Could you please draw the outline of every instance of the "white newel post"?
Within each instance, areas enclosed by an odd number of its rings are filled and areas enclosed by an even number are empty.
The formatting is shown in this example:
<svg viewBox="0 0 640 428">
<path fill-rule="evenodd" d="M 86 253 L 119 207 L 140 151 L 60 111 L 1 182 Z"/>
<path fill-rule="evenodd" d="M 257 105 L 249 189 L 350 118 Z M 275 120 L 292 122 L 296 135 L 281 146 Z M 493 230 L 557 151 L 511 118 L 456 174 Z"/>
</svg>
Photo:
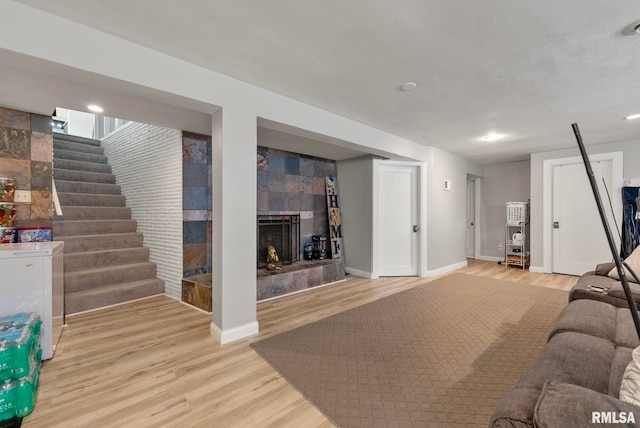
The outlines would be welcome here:
<svg viewBox="0 0 640 428">
<path fill-rule="evenodd" d="M 256 270 L 254 253 L 256 240 L 256 172 L 257 120 L 255 115 L 243 111 L 225 107 L 214 114 L 212 120 L 212 217 L 213 228 L 212 245 L 212 291 L 213 295 L 211 333 L 222 345 L 259 332 L 256 314 Z"/>
</svg>

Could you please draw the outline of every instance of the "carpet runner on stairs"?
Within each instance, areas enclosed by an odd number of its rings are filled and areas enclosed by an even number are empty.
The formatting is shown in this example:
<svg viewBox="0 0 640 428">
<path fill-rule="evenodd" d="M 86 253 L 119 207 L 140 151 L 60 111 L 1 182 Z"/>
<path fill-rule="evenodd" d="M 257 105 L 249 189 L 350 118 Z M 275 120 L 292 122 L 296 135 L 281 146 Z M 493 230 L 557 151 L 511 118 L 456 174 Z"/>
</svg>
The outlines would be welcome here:
<svg viewBox="0 0 640 428">
<path fill-rule="evenodd" d="M 127 207 L 118 185 L 98 140 L 54 133 L 54 178 L 64 216 L 55 216 L 53 223 L 53 240 L 64 241 L 65 293 L 65 309 L 67 314 L 75 313 L 163 293 L 165 283 L 156 277 L 156 264 L 149 261 L 149 249 L 143 246 L 143 235 L 137 231 L 137 223 L 131 216 L 131 210 Z"/>
</svg>

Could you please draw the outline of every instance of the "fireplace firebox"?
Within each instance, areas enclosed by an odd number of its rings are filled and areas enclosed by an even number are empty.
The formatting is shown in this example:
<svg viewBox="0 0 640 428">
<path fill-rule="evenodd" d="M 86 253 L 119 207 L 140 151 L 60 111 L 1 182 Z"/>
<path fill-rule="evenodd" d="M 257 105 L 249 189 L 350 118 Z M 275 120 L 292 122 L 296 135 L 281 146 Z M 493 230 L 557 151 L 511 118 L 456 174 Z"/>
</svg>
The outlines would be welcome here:
<svg viewBox="0 0 640 428">
<path fill-rule="evenodd" d="M 279 263 L 286 265 L 299 260 L 300 254 L 300 215 L 257 215 L 257 267 L 259 268 L 267 266 L 268 250 L 269 246 L 273 246 L 277 253 L 279 259 Z"/>
</svg>

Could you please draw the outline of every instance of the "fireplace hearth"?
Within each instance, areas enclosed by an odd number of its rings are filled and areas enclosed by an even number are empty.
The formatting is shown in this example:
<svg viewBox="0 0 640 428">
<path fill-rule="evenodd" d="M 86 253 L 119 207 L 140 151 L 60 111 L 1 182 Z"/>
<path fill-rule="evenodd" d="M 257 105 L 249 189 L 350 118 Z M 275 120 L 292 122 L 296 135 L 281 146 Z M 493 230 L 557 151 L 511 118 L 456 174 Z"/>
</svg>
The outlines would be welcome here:
<svg viewBox="0 0 640 428">
<path fill-rule="evenodd" d="M 257 215 L 257 268 L 265 267 L 269 264 L 282 265 L 288 265 L 300 259 L 300 215 Z M 269 246 L 275 247 L 279 261 L 276 263 L 267 260 L 270 259 Z"/>
</svg>

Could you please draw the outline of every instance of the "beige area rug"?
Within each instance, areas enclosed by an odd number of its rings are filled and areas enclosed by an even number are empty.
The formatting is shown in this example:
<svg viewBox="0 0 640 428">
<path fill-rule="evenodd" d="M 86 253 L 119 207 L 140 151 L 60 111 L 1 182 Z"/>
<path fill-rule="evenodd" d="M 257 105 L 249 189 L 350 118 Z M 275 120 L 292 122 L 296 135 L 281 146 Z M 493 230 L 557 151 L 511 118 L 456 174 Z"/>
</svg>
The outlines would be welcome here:
<svg viewBox="0 0 640 428">
<path fill-rule="evenodd" d="M 252 347 L 339 427 L 460 427 L 487 426 L 489 417 L 498 400 L 509 391 L 543 346 L 555 319 L 567 302 L 567 292 L 559 290 L 461 274 L 454 274 L 255 343 Z"/>
</svg>

